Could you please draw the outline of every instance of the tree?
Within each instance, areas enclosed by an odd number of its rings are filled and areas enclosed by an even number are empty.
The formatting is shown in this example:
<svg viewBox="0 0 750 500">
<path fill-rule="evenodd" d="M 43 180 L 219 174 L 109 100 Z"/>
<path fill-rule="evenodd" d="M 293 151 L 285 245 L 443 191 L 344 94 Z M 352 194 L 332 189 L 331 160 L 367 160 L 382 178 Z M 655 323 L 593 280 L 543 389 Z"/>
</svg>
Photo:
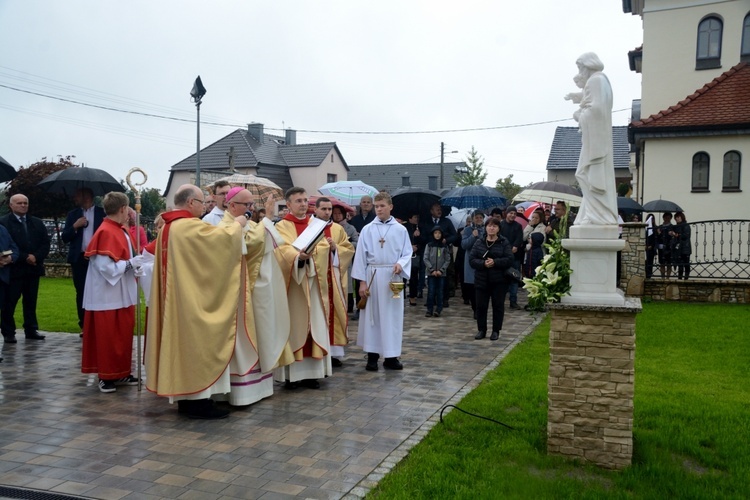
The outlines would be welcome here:
<svg viewBox="0 0 750 500">
<path fill-rule="evenodd" d="M 495 188 L 507 198 L 509 203 L 517 194 L 521 192 L 523 188 L 518 184 L 513 181 L 513 174 L 509 174 L 508 176 L 503 179 L 499 179 L 497 180 Z"/>
<path fill-rule="evenodd" d="M 166 209 L 166 202 L 161 194 L 159 189 L 153 188 L 147 188 L 140 191 L 141 201 L 141 216 L 152 219 L 156 217 L 158 214 Z M 135 208 L 135 194 L 130 189 L 126 189 L 126 193 L 130 201 L 130 206 Z"/>
<path fill-rule="evenodd" d="M 7 204 L 8 199 L 15 194 L 21 193 L 29 197 L 29 215 L 44 218 L 53 218 L 64 217 L 74 206 L 72 199 L 65 195 L 48 193 L 37 185 L 41 180 L 58 171 L 77 166 L 73 162 L 74 156 L 69 155 L 64 157 L 60 157 L 57 162 L 48 161 L 45 156 L 42 160 L 27 167 L 20 167 L 17 175 L 9 184 L 3 204 Z"/>
<path fill-rule="evenodd" d="M 480 157 L 473 145 L 467 157 L 468 168 L 467 171 L 454 174 L 454 178 L 458 186 L 482 185 L 486 179 L 488 173 L 483 170 L 484 159 Z"/>
</svg>

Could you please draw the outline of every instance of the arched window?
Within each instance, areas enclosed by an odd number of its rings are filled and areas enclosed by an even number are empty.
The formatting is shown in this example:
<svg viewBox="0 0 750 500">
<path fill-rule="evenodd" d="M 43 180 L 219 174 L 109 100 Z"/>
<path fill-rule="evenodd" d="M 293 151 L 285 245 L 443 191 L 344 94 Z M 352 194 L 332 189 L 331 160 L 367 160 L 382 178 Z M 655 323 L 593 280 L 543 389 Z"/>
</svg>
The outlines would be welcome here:
<svg viewBox="0 0 750 500">
<path fill-rule="evenodd" d="M 695 153 L 693 157 L 692 174 L 692 192 L 709 192 L 709 156 L 706 152 Z"/>
<path fill-rule="evenodd" d="M 743 26 L 741 46 L 741 61 L 745 61 L 750 62 L 750 13 L 744 19 Z"/>
<path fill-rule="evenodd" d="M 704 69 L 717 68 L 721 66 L 721 52 L 723 25 L 722 21 L 717 17 L 712 16 L 704 19 L 699 23 L 698 30 L 696 61 L 696 69 Z"/>
<path fill-rule="evenodd" d="M 740 187 L 741 157 L 740 153 L 736 151 L 729 151 L 724 155 L 723 174 L 723 183 L 722 181 L 723 191 L 739 191 Z"/>
</svg>

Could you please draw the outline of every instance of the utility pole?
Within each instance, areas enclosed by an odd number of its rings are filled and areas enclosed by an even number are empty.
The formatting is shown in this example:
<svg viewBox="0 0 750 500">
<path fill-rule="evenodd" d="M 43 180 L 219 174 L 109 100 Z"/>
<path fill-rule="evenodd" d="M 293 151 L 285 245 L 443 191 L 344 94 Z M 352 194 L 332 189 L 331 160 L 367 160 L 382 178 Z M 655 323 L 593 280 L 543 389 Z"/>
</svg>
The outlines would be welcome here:
<svg viewBox="0 0 750 500">
<path fill-rule="evenodd" d="M 444 142 L 441 142 L 440 149 L 440 186 L 441 192 L 444 188 Z"/>
</svg>

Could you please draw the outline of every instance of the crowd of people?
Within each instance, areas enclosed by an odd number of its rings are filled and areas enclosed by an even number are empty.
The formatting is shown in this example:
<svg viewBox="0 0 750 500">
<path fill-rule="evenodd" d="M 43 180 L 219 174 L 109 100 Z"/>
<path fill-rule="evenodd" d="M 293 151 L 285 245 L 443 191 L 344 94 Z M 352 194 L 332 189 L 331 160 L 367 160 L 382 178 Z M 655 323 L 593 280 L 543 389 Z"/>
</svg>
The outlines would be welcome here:
<svg viewBox="0 0 750 500">
<path fill-rule="evenodd" d="M 488 214 L 476 209 L 458 228 L 444 214 L 439 202 L 431 206 L 428 218 L 414 212 L 404 222 L 392 217 L 393 203 L 387 192 L 362 197 L 356 214 L 326 197 L 318 197 L 312 210 L 305 189 L 296 186 L 285 192 L 285 209 L 274 216 L 276 201 L 270 196 L 257 208 L 249 190 L 219 181 L 207 193 L 192 184 L 179 187 L 174 198 L 174 208 L 156 217 L 157 237 L 150 242 L 123 193 L 108 193 L 97 207 L 91 189 L 79 189 L 73 198 L 77 207 L 68 214 L 61 239 L 69 244 L 68 260 L 72 270 L 79 324 L 83 341 L 81 371 L 97 375 L 99 391 L 115 393 L 118 386 L 142 383 L 131 372 L 133 334 L 139 282 L 148 303 L 145 342 L 146 389 L 177 403 L 179 412 L 193 418 L 224 418 L 229 412 L 214 403 L 224 400 L 237 407 L 252 404 L 273 394 L 275 380 L 287 389 L 316 388 L 342 364 L 350 319 L 357 322 L 357 343 L 367 354 L 366 371 L 385 369 L 400 370 L 405 300 L 392 299 L 391 284 L 406 283 L 409 306 L 416 306 L 426 290 L 425 317 L 439 317 L 458 293 L 474 312 L 477 328 L 473 338 L 497 340 L 504 320 L 506 295 L 509 309 L 518 310 L 518 276 L 532 277 L 545 253 L 544 243 L 570 228 L 566 204 L 558 201 L 553 212 L 541 206 L 532 212 L 525 227 L 519 224 L 517 207 L 495 208 Z M 36 318 L 36 298 L 50 243 L 43 221 L 27 215 L 29 199 L 20 193 L 9 198 L 11 212 L 0 219 L 0 327 L 6 343 L 16 343 L 13 313 L 22 296 L 25 339 L 43 340 Z M 669 213 L 659 227 L 649 215 L 647 274 L 651 274 L 656 254 L 663 277 L 675 266 L 681 279 L 689 276 L 690 232 L 681 211 L 672 225 Z"/>
</svg>

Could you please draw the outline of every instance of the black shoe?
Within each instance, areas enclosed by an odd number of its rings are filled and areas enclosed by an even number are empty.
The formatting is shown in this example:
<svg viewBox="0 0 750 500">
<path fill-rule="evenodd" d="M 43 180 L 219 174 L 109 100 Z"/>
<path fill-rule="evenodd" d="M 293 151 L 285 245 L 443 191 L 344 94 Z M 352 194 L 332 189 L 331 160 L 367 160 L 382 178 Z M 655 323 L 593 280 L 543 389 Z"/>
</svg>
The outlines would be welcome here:
<svg viewBox="0 0 750 500">
<path fill-rule="evenodd" d="M 105 393 L 111 393 L 116 391 L 116 389 L 114 381 L 108 380 L 101 380 L 100 378 L 98 385 L 100 392 Z"/>
<path fill-rule="evenodd" d="M 288 380 L 285 383 L 285 389 L 290 390 L 294 390 L 298 388 L 299 386 L 300 385 L 296 382 L 292 382 Z"/>
<path fill-rule="evenodd" d="M 134 386 L 138 385 L 139 381 L 140 380 L 132 375 L 127 376 L 114 381 L 114 384 L 117 386 L 121 385 Z"/>
<path fill-rule="evenodd" d="M 433 315 L 433 313 L 429 311 L 428 311 L 425 313 L 425 317 L 432 317 Z"/>
<path fill-rule="evenodd" d="M 499 336 L 499 332 L 497 331 L 493 331 L 491 334 L 490 339 L 491 341 L 495 341 L 498 340 Z"/>
<path fill-rule="evenodd" d="M 510 305 L 510 309 L 519 310 L 522 308 L 515 302 L 511 302 Z"/>
<path fill-rule="evenodd" d="M 4 336 L 4 342 L 7 344 L 16 344 L 17 342 L 15 336 Z"/>
<path fill-rule="evenodd" d="M 433 317 L 440 317 L 441 312 L 440 314 L 440 312 L 435 312 L 433 315 Z"/>
<path fill-rule="evenodd" d="M 378 371 L 378 366 L 379 354 L 375 353 L 368 353 L 368 360 L 366 366 L 366 370 L 369 371 Z"/>
<path fill-rule="evenodd" d="M 331 358 L 332 367 L 339 368 L 343 366 L 343 364 L 341 360 L 337 358 Z"/>
<path fill-rule="evenodd" d="M 183 414 L 189 418 L 196 419 L 202 419 L 209 420 L 226 418 L 229 414 L 229 410 L 217 408 L 212 399 L 203 399 L 199 400 L 182 400 L 178 401 L 178 412 Z"/>
<path fill-rule="evenodd" d="M 423 298 L 423 292 L 419 291 L 421 292 L 418 292 L 417 298 L 421 298 L 419 299 Z"/>
<path fill-rule="evenodd" d="M 360 317 L 360 311 L 361 310 L 357 309 L 350 319 L 353 321 L 358 321 Z"/>
<path fill-rule="evenodd" d="M 314 389 L 318 389 L 320 388 L 320 384 L 318 380 L 312 379 L 304 379 L 299 382 L 300 386 L 307 388 Z"/>
<path fill-rule="evenodd" d="M 485 338 L 486 336 L 486 332 L 484 331 L 478 331 L 474 338 L 476 340 L 480 340 Z"/>
<path fill-rule="evenodd" d="M 31 332 L 33 333 L 26 334 L 25 337 L 28 340 L 45 340 L 46 336 L 42 335 L 41 335 L 37 332 Z"/>
<path fill-rule="evenodd" d="M 399 360 L 397 360 L 399 359 L 394 357 L 392 358 L 386 358 L 384 361 L 383 365 L 385 369 L 398 370 L 403 370 L 403 366 Z"/>
<path fill-rule="evenodd" d="M 416 298 L 409 298 L 409 302 L 410 306 L 415 306 L 417 305 Z"/>
</svg>

